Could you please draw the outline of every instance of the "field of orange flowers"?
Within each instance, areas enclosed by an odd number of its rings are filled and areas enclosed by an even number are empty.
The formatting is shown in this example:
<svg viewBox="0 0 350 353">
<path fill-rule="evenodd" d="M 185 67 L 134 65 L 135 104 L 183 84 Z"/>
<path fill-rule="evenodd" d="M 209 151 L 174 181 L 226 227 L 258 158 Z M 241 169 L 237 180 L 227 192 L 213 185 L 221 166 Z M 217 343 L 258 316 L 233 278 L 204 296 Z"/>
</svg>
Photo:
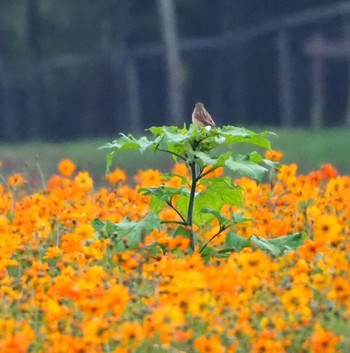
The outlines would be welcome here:
<svg viewBox="0 0 350 353">
<path fill-rule="evenodd" d="M 350 352 L 350 241 L 350 176 L 337 176 L 337 171 L 329 164 L 307 175 L 297 175 L 297 165 L 283 165 L 272 182 L 259 185 L 254 181 L 244 178 L 234 181 L 245 188 L 243 214 L 256 220 L 236 227 L 235 232 L 246 237 L 253 235 L 269 238 L 301 231 L 307 232 L 308 236 L 303 245 L 296 250 L 274 257 L 254 248 L 246 248 L 223 259 L 213 258 L 204 260 L 199 254 L 188 252 L 188 238 L 170 237 L 170 230 L 154 231 L 144 236 L 144 245 L 157 241 L 175 251 L 156 253 L 134 250 L 116 252 L 112 240 L 97 237 L 91 221 L 96 218 L 118 222 L 128 217 L 132 220 L 142 219 L 149 212 L 149 199 L 136 192 L 139 187 L 167 184 L 176 185 L 176 177 L 164 180 L 158 170 L 140 171 L 133 179 L 118 168 L 109 173 L 102 187 L 94 189 L 94 182 L 87 171 L 77 171 L 73 161 L 63 160 L 58 166 L 58 172 L 40 189 L 32 187 L 22 174 L 11 175 L 0 182 L 0 353 L 43 352 L 63 353 L 102 352 L 125 353 L 130 352 L 243 353 Z M 178 163 L 174 168 L 177 174 L 187 175 L 186 167 Z M 161 216 L 168 217 L 165 209 Z"/>
</svg>

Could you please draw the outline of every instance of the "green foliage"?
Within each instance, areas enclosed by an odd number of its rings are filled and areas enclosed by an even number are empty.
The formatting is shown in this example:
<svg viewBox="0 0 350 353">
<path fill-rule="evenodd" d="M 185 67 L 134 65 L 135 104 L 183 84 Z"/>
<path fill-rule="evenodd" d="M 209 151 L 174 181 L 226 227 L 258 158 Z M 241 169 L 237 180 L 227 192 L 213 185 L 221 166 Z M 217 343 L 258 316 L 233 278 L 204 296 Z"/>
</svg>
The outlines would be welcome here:
<svg viewBox="0 0 350 353">
<path fill-rule="evenodd" d="M 94 226 L 98 233 L 115 239 L 117 250 L 123 250 L 127 247 L 134 248 L 142 241 L 143 235 L 154 229 L 160 229 L 162 224 L 174 224 L 179 225 L 173 235 L 189 236 L 190 240 L 191 251 L 195 251 L 196 243 L 200 243 L 199 234 L 195 234 L 194 225 L 201 229 L 207 229 L 211 222 L 215 220 L 219 225 L 219 229 L 206 244 L 201 244 L 199 251 L 204 256 L 213 256 L 224 257 L 233 251 L 239 251 L 248 246 L 253 246 L 264 250 L 274 255 L 281 255 L 285 250 L 293 249 L 300 245 L 304 239 L 304 235 L 299 233 L 272 240 L 263 239 L 254 235 L 246 239 L 232 232 L 227 233 L 225 249 L 217 250 L 210 247 L 209 243 L 229 228 L 241 223 L 253 220 L 245 218 L 241 213 L 233 213 L 230 218 L 221 213 L 224 205 L 236 208 L 242 207 L 243 201 L 243 191 L 242 187 L 235 185 L 231 177 L 209 177 L 217 168 L 223 167 L 237 175 L 252 178 L 261 183 L 269 168 L 275 168 L 277 164 L 264 159 L 262 155 L 254 151 L 243 155 L 235 152 L 234 146 L 241 143 L 261 148 L 270 148 L 270 143 L 267 139 L 268 132 L 256 133 L 247 129 L 230 126 L 208 130 L 191 125 L 188 129 L 173 126 L 153 127 L 149 129 L 153 138 L 143 137 L 137 139 L 133 136 L 121 134 L 119 138 L 101 147 L 111 150 L 107 156 L 107 172 L 110 167 L 115 156 L 122 151 L 137 150 L 142 153 L 152 150 L 165 152 L 171 155 L 175 161 L 183 161 L 189 169 L 191 176 L 189 180 L 181 176 L 181 186 L 177 188 L 161 185 L 157 187 L 140 188 L 139 192 L 150 197 L 151 213 L 140 222 L 132 222 L 127 219 L 118 224 L 94 220 Z M 163 221 L 159 219 L 158 215 L 166 206 L 174 210 L 180 219 Z M 227 148 L 227 152 L 223 153 L 223 148 Z M 174 176 L 167 174 L 166 178 Z"/>
<path fill-rule="evenodd" d="M 110 167 L 113 159 L 117 153 L 126 150 L 138 150 L 142 153 L 151 150 L 160 150 L 171 154 L 176 162 L 179 159 L 188 163 L 195 160 L 195 163 L 200 167 L 211 165 L 217 168 L 225 166 L 241 175 L 246 176 L 260 180 L 262 173 L 267 171 L 263 165 L 266 161 L 256 152 L 244 156 L 230 152 L 223 154 L 216 155 L 211 153 L 220 147 L 230 147 L 234 144 L 240 143 L 244 143 L 270 149 L 270 143 L 266 138 L 268 132 L 257 134 L 247 129 L 230 126 L 226 126 L 208 131 L 204 129 L 199 129 L 192 124 L 188 130 L 186 127 L 180 128 L 173 126 L 153 127 L 149 129 L 155 139 L 150 140 L 146 137 L 136 138 L 130 134 L 128 135 L 121 134 L 119 138 L 110 143 L 105 144 L 101 147 L 113 150 L 107 155 L 107 171 Z"/>
<path fill-rule="evenodd" d="M 139 244 L 143 239 L 146 234 L 155 229 L 160 229 L 160 222 L 158 217 L 154 214 L 150 213 L 141 221 L 137 222 L 133 222 L 126 218 L 122 222 L 118 223 L 114 223 L 109 221 L 104 222 L 99 219 L 95 219 L 92 224 L 95 229 L 98 233 L 100 237 L 110 238 L 114 240 L 115 248 L 118 252 L 126 249 L 133 249 L 137 248 Z"/>
<path fill-rule="evenodd" d="M 283 236 L 272 239 L 266 239 L 253 235 L 251 238 L 251 242 L 257 247 L 277 256 L 289 250 L 293 250 L 302 245 L 307 236 L 306 232 L 300 232 L 292 234 Z"/>
</svg>

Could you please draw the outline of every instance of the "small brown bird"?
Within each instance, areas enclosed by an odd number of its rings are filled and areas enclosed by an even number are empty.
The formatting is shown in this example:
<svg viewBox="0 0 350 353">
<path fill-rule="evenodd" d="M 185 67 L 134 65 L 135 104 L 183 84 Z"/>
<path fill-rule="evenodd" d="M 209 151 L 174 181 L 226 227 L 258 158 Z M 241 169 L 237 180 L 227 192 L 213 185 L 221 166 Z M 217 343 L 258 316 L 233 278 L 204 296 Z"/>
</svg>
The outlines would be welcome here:
<svg viewBox="0 0 350 353">
<path fill-rule="evenodd" d="M 204 104 L 199 102 L 200 103 L 196 103 L 194 110 L 192 114 L 192 121 L 196 126 L 203 127 L 209 127 L 213 128 L 216 126 L 214 121 L 211 116 L 204 107 Z"/>
</svg>

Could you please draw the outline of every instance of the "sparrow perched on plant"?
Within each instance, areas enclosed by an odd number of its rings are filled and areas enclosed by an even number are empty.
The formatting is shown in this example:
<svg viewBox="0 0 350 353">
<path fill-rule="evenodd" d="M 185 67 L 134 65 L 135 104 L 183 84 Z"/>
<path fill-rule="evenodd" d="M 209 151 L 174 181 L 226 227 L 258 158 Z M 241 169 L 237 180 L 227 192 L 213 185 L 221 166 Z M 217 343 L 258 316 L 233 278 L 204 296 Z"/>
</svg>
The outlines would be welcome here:
<svg viewBox="0 0 350 353">
<path fill-rule="evenodd" d="M 194 110 L 192 114 L 192 123 L 199 127 L 208 127 L 213 128 L 216 126 L 211 116 L 204 107 L 204 104 L 199 102 L 200 103 L 196 103 Z"/>
</svg>

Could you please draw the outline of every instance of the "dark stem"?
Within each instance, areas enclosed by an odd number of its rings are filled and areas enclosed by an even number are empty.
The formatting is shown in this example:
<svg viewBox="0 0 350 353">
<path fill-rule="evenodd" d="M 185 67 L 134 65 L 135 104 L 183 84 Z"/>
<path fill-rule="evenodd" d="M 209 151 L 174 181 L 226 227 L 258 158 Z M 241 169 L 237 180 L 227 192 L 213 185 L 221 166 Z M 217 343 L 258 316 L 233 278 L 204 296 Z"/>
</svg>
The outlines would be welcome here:
<svg viewBox="0 0 350 353">
<path fill-rule="evenodd" d="M 229 227 L 230 226 L 220 226 L 220 227 L 219 231 L 212 236 L 202 247 L 199 252 L 200 253 L 202 253 L 204 249 L 208 246 L 211 241 L 213 240 Z"/>
<path fill-rule="evenodd" d="M 193 227 L 193 213 L 195 197 L 197 179 L 196 172 L 196 165 L 194 161 L 190 161 L 189 165 L 191 172 L 191 186 L 189 203 L 188 207 L 187 222 L 188 226 L 190 226 L 190 246 L 193 252 L 195 249 L 195 245 Z"/>
<path fill-rule="evenodd" d="M 186 225 L 186 221 L 184 217 L 176 208 L 172 203 L 171 201 L 166 201 L 167 204 L 178 214 L 182 221 L 182 223 Z"/>
<path fill-rule="evenodd" d="M 177 224 L 185 226 L 187 226 L 187 223 L 185 222 L 173 220 L 164 220 L 159 222 L 162 224 Z"/>
<path fill-rule="evenodd" d="M 185 162 L 186 162 L 186 158 L 185 158 L 179 154 L 175 153 L 176 152 L 171 152 L 171 151 L 160 148 L 158 148 L 158 150 L 163 152 L 168 153 L 174 156 L 175 156 Z"/>
<path fill-rule="evenodd" d="M 204 173 L 200 173 L 197 178 L 198 179 L 202 178 L 207 175 L 211 173 L 217 169 L 219 167 L 213 167 L 211 168 L 207 171 Z"/>
</svg>

